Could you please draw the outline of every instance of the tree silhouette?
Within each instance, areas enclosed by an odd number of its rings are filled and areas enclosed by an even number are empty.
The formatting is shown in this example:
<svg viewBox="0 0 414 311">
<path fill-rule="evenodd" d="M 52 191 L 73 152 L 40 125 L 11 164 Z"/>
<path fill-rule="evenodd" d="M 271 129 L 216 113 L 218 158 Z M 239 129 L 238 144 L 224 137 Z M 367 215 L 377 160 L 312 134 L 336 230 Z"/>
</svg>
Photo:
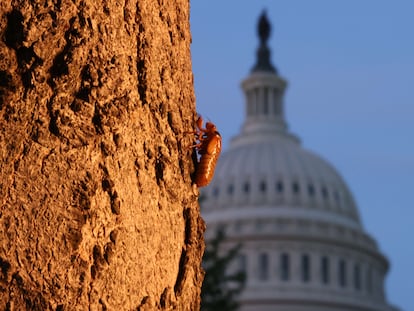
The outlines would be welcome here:
<svg viewBox="0 0 414 311">
<path fill-rule="evenodd" d="M 205 278 L 202 286 L 201 299 L 201 311 L 229 311 L 238 310 L 239 304 L 236 299 L 238 294 L 241 292 L 244 286 L 246 276 L 244 271 L 239 270 L 229 274 L 229 265 L 237 258 L 242 244 L 237 245 L 233 247 L 225 253 L 221 252 L 222 245 L 225 240 L 225 235 L 224 230 L 218 230 L 215 236 L 211 241 L 206 243 L 206 247 L 203 259 L 203 266 L 205 270 Z"/>
</svg>

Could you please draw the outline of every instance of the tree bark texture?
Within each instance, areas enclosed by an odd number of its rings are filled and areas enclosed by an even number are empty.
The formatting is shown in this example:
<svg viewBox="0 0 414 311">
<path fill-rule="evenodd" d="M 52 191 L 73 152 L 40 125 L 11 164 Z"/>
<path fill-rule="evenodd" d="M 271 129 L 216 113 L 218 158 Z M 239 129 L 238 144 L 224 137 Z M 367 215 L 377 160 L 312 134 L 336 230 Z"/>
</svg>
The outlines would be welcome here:
<svg viewBox="0 0 414 311">
<path fill-rule="evenodd" d="M 166 1 L 162 0 L 55 0 L 23 1 L 2 1 L 0 9 L 0 306 L 1 310 L 198 310 L 203 273 L 200 266 L 204 243 L 202 235 L 204 228 L 197 201 L 198 190 L 192 185 L 194 134 L 195 104 L 190 54 L 189 0 Z"/>
</svg>

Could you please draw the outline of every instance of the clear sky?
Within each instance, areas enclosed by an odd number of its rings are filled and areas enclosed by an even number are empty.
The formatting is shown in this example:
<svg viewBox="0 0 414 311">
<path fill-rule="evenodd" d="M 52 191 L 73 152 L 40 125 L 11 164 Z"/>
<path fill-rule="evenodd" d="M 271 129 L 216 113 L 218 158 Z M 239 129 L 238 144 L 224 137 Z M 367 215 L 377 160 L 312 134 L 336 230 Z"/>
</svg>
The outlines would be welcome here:
<svg viewBox="0 0 414 311">
<path fill-rule="evenodd" d="M 272 24 L 270 43 L 273 63 L 289 84 L 285 97 L 285 111 L 290 130 L 301 138 L 303 146 L 317 153 L 334 165 L 347 182 L 356 199 L 365 230 L 376 239 L 382 252 L 389 258 L 392 267 L 385 282 L 389 301 L 405 311 L 414 311 L 414 79 L 414 0 L 348 0 L 344 1 L 320 0 L 211 0 L 207 1 L 193 0 L 191 4 L 192 54 L 198 112 L 215 123 L 222 134 L 225 149 L 231 137 L 238 133 L 244 118 L 244 98 L 239 84 L 248 74 L 254 63 L 257 44 L 256 26 L 258 17 L 264 8 Z"/>
</svg>

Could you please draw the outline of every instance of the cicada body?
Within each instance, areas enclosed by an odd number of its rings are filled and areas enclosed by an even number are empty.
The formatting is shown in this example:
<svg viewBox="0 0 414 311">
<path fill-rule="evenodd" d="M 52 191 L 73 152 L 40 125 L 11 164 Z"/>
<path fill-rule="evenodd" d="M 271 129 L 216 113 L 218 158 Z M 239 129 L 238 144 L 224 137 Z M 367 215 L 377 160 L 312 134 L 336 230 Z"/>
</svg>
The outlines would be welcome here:
<svg viewBox="0 0 414 311">
<path fill-rule="evenodd" d="M 217 130 L 215 125 L 210 122 L 206 122 L 205 128 L 202 127 L 203 120 L 200 116 L 197 121 L 197 131 L 196 133 L 198 141 L 196 147 L 199 157 L 196 169 L 194 181 L 198 187 L 202 187 L 206 186 L 210 183 L 213 178 L 216 164 L 220 154 L 222 146 L 221 136 Z"/>
</svg>

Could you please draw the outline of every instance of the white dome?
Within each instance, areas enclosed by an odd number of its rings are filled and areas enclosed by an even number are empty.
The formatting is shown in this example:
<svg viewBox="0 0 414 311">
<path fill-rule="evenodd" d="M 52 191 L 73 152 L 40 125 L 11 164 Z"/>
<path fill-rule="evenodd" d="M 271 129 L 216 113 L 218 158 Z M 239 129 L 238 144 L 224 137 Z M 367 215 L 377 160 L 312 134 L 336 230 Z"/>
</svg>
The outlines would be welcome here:
<svg viewBox="0 0 414 311">
<path fill-rule="evenodd" d="M 261 206 L 273 209 L 263 216 L 277 217 L 287 213 L 292 216 L 292 212 L 298 217 L 321 219 L 325 219 L 330 222 L 337 222 L 352 228 L 356 229 L 361 227 L 358 214 L 351 194 L 343 180 L 331 165 L 316 155 L 302 148 L 296 138 L 285 134 L 257 132 L 251 135 L 242 135 L 233 139 L 230 149 L 221 156 L 217 164 L 215 176 L 211 186 L 204 191 L 205 201 L 204 207 L 213 206 L 227 206 L 218 217 L 222 218 L 228 209 L 233 205 L 237 205 L 241 209 L 246 206 Z M 243 217 L 242 210 L 239 216 Z"/>
</svg>

